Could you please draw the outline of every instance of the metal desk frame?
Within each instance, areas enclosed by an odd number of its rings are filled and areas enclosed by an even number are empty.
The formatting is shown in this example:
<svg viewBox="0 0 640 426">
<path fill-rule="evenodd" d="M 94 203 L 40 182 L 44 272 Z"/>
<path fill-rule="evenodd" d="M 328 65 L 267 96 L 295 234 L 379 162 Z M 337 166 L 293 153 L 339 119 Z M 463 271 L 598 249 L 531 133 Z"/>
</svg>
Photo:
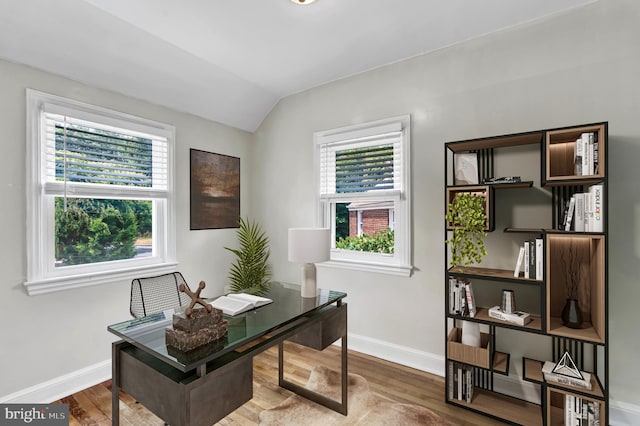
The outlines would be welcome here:
<svg viewBox="0 0 640 426">
<path fill-rule="evenodd" d="M 227 415 L 252 398 L 253 394 L 253 357 L 275 345 L 279 344 L 279 386 L 345 415 L 347 414 L 348 371 L 347 358 L 347 304 L 340 299 L 333 304 L 304 314 L 292 321 L 273 330 L 266 335 L 258 336 L 241 352 L 234 350 L 203 364 L 188 372 L 182 372 L 143 348 L 136 347 L 135 343 L 122 340 L 112 344 L 112 426 L 119 426 L 119 392 L 121 388 L 151 411 L 173 426 L 210 426 Z M 285 379 L 284 374 L 284 341 L 289 340 L 318 350 L 322 350 L 341 338 L 341 401 L 334 400 Z"/>
</svg>

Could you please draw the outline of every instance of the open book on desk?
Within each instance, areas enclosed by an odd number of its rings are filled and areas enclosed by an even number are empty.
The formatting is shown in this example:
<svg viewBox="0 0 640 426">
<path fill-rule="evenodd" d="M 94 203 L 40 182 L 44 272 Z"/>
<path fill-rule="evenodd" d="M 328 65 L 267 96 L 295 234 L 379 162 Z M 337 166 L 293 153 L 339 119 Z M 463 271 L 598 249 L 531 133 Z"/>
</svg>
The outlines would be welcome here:
<svg viewBox="0 0 640 426">
<path fill-rule="evenodd" d="M 267 298 L 243 293 L 234 293 L 219 297 L 210 303 L 214 308 L 222 310 L 224 314 L 233 316 L 273 302 L 272 300 Z"/>
</svg>

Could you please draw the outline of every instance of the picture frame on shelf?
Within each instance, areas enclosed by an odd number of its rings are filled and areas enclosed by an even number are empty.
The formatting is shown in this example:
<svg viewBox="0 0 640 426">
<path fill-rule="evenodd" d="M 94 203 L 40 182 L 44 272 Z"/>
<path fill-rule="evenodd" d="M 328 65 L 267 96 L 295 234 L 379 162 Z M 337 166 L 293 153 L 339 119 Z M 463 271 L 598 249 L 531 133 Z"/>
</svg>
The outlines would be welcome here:
<svg viewBox="0 0 640 426">
<path fill-rule="evenodd" d="M 464 152 L 460 153 L 455 153 L 453 162 L 454 168 L 454 185 L 476 185 L 479 183 L 478 162 L 478 154 L 475 152 Z"/>
</svg>

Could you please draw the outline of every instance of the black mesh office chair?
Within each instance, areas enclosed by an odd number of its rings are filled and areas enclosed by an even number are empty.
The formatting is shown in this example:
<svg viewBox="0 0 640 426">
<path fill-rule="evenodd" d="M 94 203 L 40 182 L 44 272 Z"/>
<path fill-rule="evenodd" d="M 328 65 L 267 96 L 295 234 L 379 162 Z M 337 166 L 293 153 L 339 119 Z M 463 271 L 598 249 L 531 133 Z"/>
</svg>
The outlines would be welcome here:
<svg viewBox="0 0 640 426">
<path fill-rule="evenodd" d="M 130 310 L 132 316 L 138 318 L 158 312 L 173 308 L 190 305 L 191 299 L 186 293 L 179 292 L 179 285 L 183 283 L 189 287 L 180 272 L 174 272 L 157 276 L 140 278 L 133 279 L 131 285 Z"/>
</svg>

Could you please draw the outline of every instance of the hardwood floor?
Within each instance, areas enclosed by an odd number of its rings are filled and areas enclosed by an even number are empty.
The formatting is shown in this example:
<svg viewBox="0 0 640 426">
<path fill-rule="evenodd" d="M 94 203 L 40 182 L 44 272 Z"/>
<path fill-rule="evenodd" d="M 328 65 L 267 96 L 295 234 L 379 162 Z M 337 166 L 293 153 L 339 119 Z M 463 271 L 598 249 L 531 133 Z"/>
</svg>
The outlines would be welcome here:
<svg viewBox="0 0 640 426">
<path fill-rule="evenodd" d="M 439 414 L 453 425 L 467 426 L 479 426 L 502 425 L 503 423 L 444 403 L 444 382 L 443 378 L 356 352 L 349 352 L 349 372 L 361 375 L 368 381 L 372 390 L 377 393 L 400 402 L 421 405 L 430 409 Z M 223 426 L 250 425 L 259 425 L 259 413 L 280 403 L 290 396 L 292 393 L 277 386 L 277 367 L 278 363 L 277 348 L 272 348 L 254 358 L 254 397 L 248 402 L 218 423 Z M 111 424 L 111 381 L 107 381 L 57 401 L 70 404 L 70 426 L 80 425 L 84 426 L 107 425 Z M 312 368 L 316 365 L 321 364 L 338 371 L 340 367 L 340 348 L 331 346 L 321 353 L 295 344 L 285 343 L 285 374 L 288 379 L 304 384 Z M 128 426 L 164 425 L 163 421 L 139 404 L 130 395 L 120 392 L 120 424 Z"/>
</svg>

